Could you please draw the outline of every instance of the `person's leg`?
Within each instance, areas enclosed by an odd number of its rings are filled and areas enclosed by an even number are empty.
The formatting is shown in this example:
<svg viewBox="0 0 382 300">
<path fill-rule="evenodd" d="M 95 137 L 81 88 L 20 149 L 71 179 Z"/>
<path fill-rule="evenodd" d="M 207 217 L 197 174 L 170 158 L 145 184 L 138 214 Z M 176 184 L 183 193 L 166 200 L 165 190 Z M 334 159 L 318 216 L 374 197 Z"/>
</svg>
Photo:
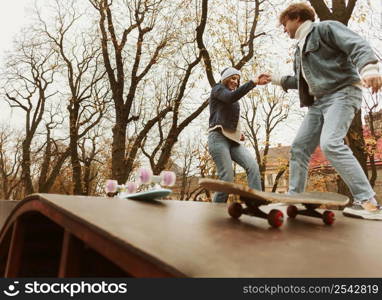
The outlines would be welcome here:
<svg viewBox="0 0 382 300">
<path fill-rule="evenodd" d="M 382 220 L 382 211 L 375 205 L 374 192 L 362 168 L 348 146 L 344 144 L 344 139 L 350 126 L 355 113 L 360 109 L 362 98 L 362 90 L 351 86 L 343 89 L 329 96 L 327 96 L 322 107 L 324 114 L 324 123 L 321 136 L 321 147 L 326 157 L 342 178 L 349 188 L 354 198 L 354 206 L 345 208 L 344 215 L 353 216 L 370 219 Z"/>
<path fill-rule="evenodd" d="M 294 194 L 304 192 L 306 186 L 309 162 L 311 155 L 315 150 L 319 143 L 323 120 L 321 111 L 314 105 L 310 107 L 304 119 L 292 144 L 290 161 L 289 166 L 289 189 L 288 194 Z"/>
<path fill-rule="evenodd" d="M 240 144 L 231 146 L 231 154 L 232 160 L 238 163 L 242 167 L 243 167 L 247 175 L 248 187 L 261 191 L 261 181 L 259 167 L 257 162 L 255 158 L 251 154 L 249 150 L 244 146 Z"/>
<path fill-rule="evenodd" d="M 230 141 L 219 132 L 217 131 L 213 131 L 209 133 L 208 140 L 208 146 L 209 152 L 213 159 L 216 165 L 217 169 L 217 174 L 220 180 L 231 182 L 233 181 L 233 174 L 232 161 L 230 151 Z M 214 194 L 213 202 L 226 202 L 228 197 L 227 193 L 218 192 Z"/>
<path fill-rule="evenodd" d="M 350 149 L 344 142 L 344 140 L 355 114 L 360 108 L 362 100 L 362 91 L 355 87 L 349 86 L 331 95 L 326 96 L 323 100 L 322 108 L 324 115 L 324 124 L 322 130 L 320 146 L 326 157 L 330 162 L 350 189 L 355 201 L 360 201 L 372 198 L 375 194 L 362 168 Z"/>
</svg>

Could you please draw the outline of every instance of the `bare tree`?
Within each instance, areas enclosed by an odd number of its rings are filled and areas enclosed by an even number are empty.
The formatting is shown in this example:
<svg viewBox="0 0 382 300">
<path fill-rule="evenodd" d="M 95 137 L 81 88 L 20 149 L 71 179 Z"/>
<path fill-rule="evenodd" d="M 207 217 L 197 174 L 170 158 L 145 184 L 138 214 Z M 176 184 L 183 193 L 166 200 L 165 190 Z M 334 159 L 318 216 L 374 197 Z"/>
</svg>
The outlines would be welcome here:
<svg viewBox="0 0 382 300">
<path fill-rule="evenodd" d="M 208 105 L 208 98 L 195 108 L 187 113 L 186 117 L 182 118 L 181 114 L 182 108 L 186 99 L 188 85 L 195 86 L 190 84 L 192 71 L 199 63 L 203 59 L 205 70 L 209 84 L 212 86 L 216 84 L 213 74 L 213 61 L 210 52 L 205 44 L 203 36 L 207 26 L 209 13 L 208 6 L 208 1 L 202 0 L 199 11 L 200 16 L 197 20 L 196 35 L 194 38 L 199 52 L 194 58 L 189 59 L 185 59 L 187 65 L 180 67 L 185 71 L 175 89 L 174 93 L 170 95 L 170 99 L 174 99 L 172 103 L 172 119 L 168 121 L 169 123 L 166 133 L 161 122 L 158 122 L 158 135 L 159 139 L 157 145 L 151 153 L 144 151 L 145 154 L 149 159 L 152 169 L 157 173 L 164 169 L 170 158 L 173 147 L 182 131 L 194 120 L 195 120 Z M 260 1 L 256 0 L 253 6 L 245 8 L 246 19 L 243 26 L 245 33 L 236 26 L 229 29 L 235 33 L 235 44 L 230 47 L 225 47 L 228 56 L 223 59 L 228 60 L 235 68 L 240 69 L 254 57 L 254 40 L 264 34 L 264 32 L 256 33 L 261 8 L 261 4 L 265 1 Z M 239 9 L 232 18 L 238 19 Z M 219 55 L 217 55 L 218 60 L 222 59 Z M 229 43 L 234 43 L 231 39 Z M 166 93 L 167 98 L 169 93 Z"/>
<path fill-rule="evenodd" d="M 243 102 L 244 112 L 242 118 L 244 120 L 245 130 L 244 129 L 245 135 L 255 151 L 258 164 L 260 169 L 262 190 L 265 190 L 265 178 L 264 178 L 267 167 L 268 156 L 272 134 L 288 117 L 292 107 L 292 102 L 290 97 L 285 93 L 274 87 L 270 86 L 271 87 L 265 87 L 260 93 L 250 94 L 250 101 Z M 285 169 L 280 171 L 279 178 L 285 171 Z"/>
<path fill-rule="evenodd" d="M 205 178 L 209 177 L 212 178 L 216 178 L 216 167 L 209 153 L 207 143 L 200 142 L 193 148 L 192 155 L 195 159 L 196 164 L 195 169 L 196 169 L 195 174 L 196 177 Z M 199 199 L 203 199 L 211 201 L 212 197 L 211 192 L 208 190 L 199 186 L 190 186 L 189 190 L 186 196 L 187 199 L 195 201 Z"/>
<path fill-rule="evenodd" d="M 373 188 L 376 182 L 377 176 L 377 169 L 376 165 L 375 158 L 378 148 L 378 143 L 382 135 L 381 116 L 381 112 L 377 110 L 380 106 L 380 93 L 374 94 L 370 94 L 364 97 L 364 101 L 366 108 L 366 121 L 367 129 L 365 142 L 366 146 L 366 152 L 369 159 L 371 171 L 369 178 L 370 183 Z"/>
<path fill-rule="evenodd" d="M 117 3 L 106 0 L 88 0 L 99 13 L 99 26 L 101 34 L 101 43 L 103 59 L 111 89 L 115 112 L 115 124 L 113 130 L 112 169 L 112 177 L 121 182 L 125 182 L 132 169 L 137 152 L 126 153 L 126 137 L 127 127 L 130 123 L 139 119 L 139 115 L 134 115 L 132 109 L 137 90 L 145 77 L 160 58 L 161 53 L 170 41 L 172 32 L 170 26 L 161 29 L 161 33 L 157 32 L 156 38 L 150 35 L 155 26 L 165 3 L 161 0 L 155 0 L 125 1 L 122 9 L 128 13 L 127 19 L 129 24 L 120 24 L 114 16 L 120 7 L 116 7 Z M 142 139 L 135 144 L 139 147 L 144 137 L 153 126 L 171 110 L 166 106 L 157 115 L 148 122 L 136 138 Z M 126 67 L 127 63 L 132 57 L 131 66 Z M 128 39 L 130 46 L 136 45 L 126 50 Z M 119 38 L 118 28 L 126 28 L 121 31 Z M 126 76 L 129 68 L 130 75 Z M 154 42 L 155 46 L 151 47 Z"/>
<path fill-rule="evenodd" d="M 49 89 L 53 83 L 53 79 L 57 71 L 57 57 L 53 49 L 47 48 L 42 40 L 38 37 L 26 32 L 20 42 L 14 54 L 8 58 L 6 74 L 6 83 L 4 87 L 4 93 L 7 101 L 11 107 L 21 109 L 25 115 L 25 136 L 22 145 L 22 178 L 26 195 L 34 192 L 33 181 L 31 173 L 31 145 L 39 127 L 42 123 L 47 103 L 57 92 Z"/>
<path fill-rule="evenodd" d="M 3 91 L 6 100 L 12 109 L 22 110 L 24 116 L 25 130 L 22 146 L 22 178 L 24 190 L 22 197 L 35 191 L 44 192 L 49 192 L 70 153 L 70 148 L 65 145 L 65 137 L 59 138 L 54 137 L 57 131 L 62 129 L 62 125 L 64 118 L 60 104 L 61 97 L 57 89 L 62 89 L 57 82 L 59 75 L 59 57 L 56 50 L 49 43 L 36 27 L 32 27 L 25 30 L 20 40 L 16 41 L 15 51 L 8 57 L 5 71 L 2 75 L 4 80 Z"/>
<path fill-rule="evenodd" d="M 12 130 L 6 127 L 2 126 L 0 130 L 0 179 L 1 184 L 0 195 L 1 199 L 15 199 L 15 194 L 20 187 L 21 183 L 21 176 L 20 172 L 21 166 L 21 144 L 22 142 L 19 134 L 17 134 L 15 130 Z"/>
<path fill-rule="evenodd" d="M 228 33 L 231 33 L 235 35 L 235 41 L 223 38 L 221 48 L 218 53 L 217 60 L 229 60 L 232 66 L 240 70 L 244 66 L 254 57 L 254 44 L 256 39 L 266 34 L 263 32 L 257 32 L 258 30 L 259 21 L 261 18 L 262 6 L 267 0 L 255 0 L 250 4 L 246 3 L 246 7 L 244 9 L 245 17 L 244 28 L 238 28 L 238 24 L 240 21 L 240 15 L 236 14 L 234 21 L 226 22 L 230 24 L 236 22 L 237 22 L 234 27 L 228 26 Z M 210 51 L 205 43 L 203 36 L 204 31 L 207 24 L 209 13 L 208 0 L 202 0 L 201 2 L 200 23 L 197 28 L 197 35 L 196 39 L 199 50 L 202 56 L 208 81 L 211 87 L 216 84 L 213 74 L 214 64 Z M 219 36 L 218 40 L 220 40 L 220 35 L 228 34 L 225 32 L 218 32 L 214 33 Z M 218 61 L 215 61 L 215 65 L 220 65 Z M 226 57 L 221 57 L 222 52 Z M 224 11 L 225 16 L 228 11 Z M 215 24 L 214 28 L 218 28 Z M 221 51 L 223 48 L 225 51 Z"/>
<path fill-rule="evenodd" d="M 181 174 L 177 175 L 180 177 L 178 181 L 180 182 L 180 193 L 179 200 L 185 200 L 189 199 L 190 190 L 191 186 L 193 164 L 195 156 L 194 157 L 193 144 L 189 139 L 183 147 L 180 142 L 178 145 L 179 146 L 178 154 L 181 160 Z"/>
<path fill-rule="evenodd" d="M 167 97 L 170 96 L 171 106 L 172 116 L 169 122 L 169 129 L 165 132 L 165 127 L 161 119 L 157 122 L 158 135 L 159 139 L 155 148 L 149 153 L 142 149 L 144 154 L 148 157 L 154 173 L 158 173 L 166 168 L 166 166 L 169 160 L 174 146 L 177 141 L 180 134 L 205 108 L 205 104 L 200 105 L 196 110 L 188 114 L 183 120 L 179 120 L 181 116 L 181 105 L 185 98 L 186 89 L 192 70 L 199 62 L 202 57 L 198 56 L 185 67 L 186 71 L 182 79 L 176 87 L 175 92 L 175 96 L 167 93 Z M 158 159 L 155 158 L 159 152 Z"/>
<path fill-rule="evenodd" d="M 61 106 L 57 105 L 55 109 L 51 108 L 45 112 L 45 130 L 40 135 L 45 139 L 45 143 L 42 144 L 40 148 L 35 151 L 35 155 L 34 162 L 38 171 L 39 175 L 36 174 L 36 178 L 38 175 L 38 192 L 49 192 L 52 187 L 64 164 L 70 153 L 70 148 L 65 146 L 65 138 L 61 139 L 57 139 L 53 138 L 54 134 L 54 130 L 61 128 L 64 118 L 61 113 Z"/>
<path fill-rule="evenodd" d="M 321 21 L 328 20 L 336 20 L 344 24 L 344 25 L 348 25 L 348 23 L 351 17 L 356 4 L 358 0 L 347 0 L 349 1 L 341 0 L 331 0 L 332 5 L 330 9 L 327 4 L 328 1 L 322 0 L 308 0 L 314 8 Z"/>
<path fill-rule="evenodd" d="M 99 167 L 102 162 L 98 159 L 98 155 L 102 152 L 99 146 L 99 139 L 101 135 L 101 132 L 94 132 L 89 135 L 89 137 L 82 139 L 82 140 L 79 146 L 81 151 L 81 157 L 80 159 L 83 164 L 84 168 L 83 177 L 82 179 L 84 187 L 83 192 L 84 195 L 94 195 L 96 192 L 96 186 L 95 181 L 99 174 Z"/>
<path fill-rule="evenodd" d="M 69 132 L 69 142 L 71 163 L 72 167 L 73 187 L 73 194 L 83 194 L 82 177 L 82 168 L 79 155 L 78 145 L 83 137 L 93 128 L 99 124 L 105 113 L 108 102 L 107 97 L 108 90 L 101 81 L 104 79 L 105 73 L 101 63 L 101 51 L 96 34 L 86 29 L 82 34 L 77 34 L 78 27 L 83 17 L 80 7 L 73 0 L 64 4 L 60 1 L 56 0 L 54 9 L 55 21 L 52 26 L 45 21 L 38 10 L 37 11 L 41 28 L 41 34 L 46 37 L 58 54 L 60 59 L 60 71 L 62 71 L 68 88 L 68 92 L 63 93 L 68 99 L 67 109 L 69 114 L 68 122 Z"/>
</svg>

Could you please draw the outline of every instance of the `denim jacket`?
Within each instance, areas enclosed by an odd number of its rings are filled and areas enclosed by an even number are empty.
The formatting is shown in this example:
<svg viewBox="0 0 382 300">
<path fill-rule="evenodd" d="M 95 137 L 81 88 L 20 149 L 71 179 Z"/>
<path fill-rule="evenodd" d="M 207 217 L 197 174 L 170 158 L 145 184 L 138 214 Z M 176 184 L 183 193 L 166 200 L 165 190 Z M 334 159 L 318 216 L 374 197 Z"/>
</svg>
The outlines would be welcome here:
<svg viewBox="0 0 382 300">
<path fill-rule="evenodd" d="M 318 97 L 332 93 L 344 87 L 361 81 L 357 71 L 360 70 L 368 64 L 379 62 L 368 42 L 340 22 L 334 21 L 323 21 L 318 23 L 313 23 L 311 29 L 306 38 L 302 53 L 302 63 L 304 70 L 306 81 L 304 79 L 301 72 L 301 60 L 299 48 L 296 48 L 294 62 L 294 76 L 283 76 L 281 80 L 281 85 L 286 92 L 289 89 L 298 89 L 300 98 L 300 107 L 313 105 L 314 97 Z"/>
<path fill-rule="evenodd" d="M 251 90 L 256 86 L 251 80 L 233 91 L 229 90 L 226 86 L 221 83 L 216 84 L 212 89 L 209 101 L 210 118 L 209 119 L 209 129 L 217 125 L 222 125 L 224 129 L 235 130 L 237 126 L 240 116 L 240 106 L 238 100 L 248 93 Z"/>
</svg>

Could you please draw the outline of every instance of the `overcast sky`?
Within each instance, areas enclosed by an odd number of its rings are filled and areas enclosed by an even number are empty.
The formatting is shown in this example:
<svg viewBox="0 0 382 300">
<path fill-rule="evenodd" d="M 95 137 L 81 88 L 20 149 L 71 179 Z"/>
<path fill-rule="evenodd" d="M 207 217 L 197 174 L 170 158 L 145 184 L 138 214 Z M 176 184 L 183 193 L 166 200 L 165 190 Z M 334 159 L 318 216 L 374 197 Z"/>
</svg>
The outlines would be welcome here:
<svg viewBox="0 0 382 300">
<path fill-rule="evenodd" d="M 2 9 L 0 9 L 0 65 L 4 64 L 4 57 L 7 50 L 10 51 L 12 48 L 12 43 L 15 36 L 20 32 L 21 28 L 29 23 L 29 15 L 28 10 L 33 6 L 34 0 L 18 0 L 6 1 L 2 0 Z M 0 122 L 5 124 L 10 122 L 11 127 L 14 127 L 14 123 L 12 124 L 10 120 L 14 119 L 15 115 L 17 115 L 17 112 L 11 111 L 8 105 L 4 101 L 0 101 L 0 110 L 2 113 L 0 118 Z"/>
<path fill-rule="evenodd" d="M 28 22 L 27 14 L 27 7 L 31 7 L 35 0 L 18 0 L 6 1 L 2 0 L 3 5 L 1 10 L 0 8 L 0 48 L 1 62 L 3 59 L 4 51 L 11 48 L 12 44 L 13 36 L 19 32 L 22 26 Z"/>
<path fill-rule="evenodd" d="M 7 50 L 12 50 L 12 42 L 15 37 L 20 31 L 22 27 L 27 25 L 31 21 L 29 12 L 33 6 L 35 0 L 16 0 L 6 1 L 2 1 L 3 6 L 0 12 L 0 65 L 2 65 L 4 61 L 4 56 Z M 19 119 L 17 117 L 18 111 L 11 111 L 8 105 L 4 101 L 0 101 L 0 110 L 2 113 L 0 117 L 0 123 L 10 123 L 11 127 L 16 127 Z M 372 2 L 375 6 L 375 17 L 379 20 L 378 25 L 382 28 L 382 0 L 372 0 Z M 279 138 L 281 142 L 286 143 L 285 138 L 290 142 L 289 134 L 285 134 L 284 130 Z M 370 41 L 373 45 L 382 52 L 381 47 L 379 47 L 382 37 L 381 35 L 379 39 L 379 44 L 375 44 L 375 39 L 369 37 Z M 43 3 L 49 0 L 37 0 Z M 295 132 L 296 128 L 292 128 L 290 132 Z M 362 0 L 358 2 L 362 4 L 366 0 Z M 378 33 L 382 35 L 382 30 Z M 175 0 L 167 0 L 171 2 Z"/>
</svg>

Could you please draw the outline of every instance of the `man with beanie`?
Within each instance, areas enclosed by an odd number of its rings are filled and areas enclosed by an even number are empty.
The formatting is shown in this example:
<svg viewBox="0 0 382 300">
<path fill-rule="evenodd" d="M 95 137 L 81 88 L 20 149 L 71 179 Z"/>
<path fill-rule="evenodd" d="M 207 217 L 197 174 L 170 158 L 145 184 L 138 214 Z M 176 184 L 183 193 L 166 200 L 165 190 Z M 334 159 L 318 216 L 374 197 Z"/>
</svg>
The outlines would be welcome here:
<svg viewBox="0 0 382 300">
<path fill-rule="evenodd" d="M 303 193 L 306 185 L 308 166 L 311 155 L 318 145 L 349 188 L 354 198 L 353 206 L 345 208 L 344 215 L 367 219 L 382 220 L 382 211 L 375 199 L 375 194 L 363 170 L 348 146 L 344 144 L 344 140 L 356 112 L 360 109 L 362 101 L 362 84 L 371 89 L 373 93 L 379 91 L 382 85 L 382 78 L 379 71 L 378 61 L 369 44 L 357 34 L 338 21 L 326 21 L 315 23 L 315 11 L 304 2 L 291 5 L 282 12 L 279 19 L 289 37 L 297 40 L 294 62 L 294 75 L 281 77 L 277 74 L 272 74 L 272 83 L 280 86 L 286 91 L 290 89 L 298 89 L 301 107 L 308 107 L 308 111 L 292 144 L 290 161 L 289 194 Z"/>
<path fill-rule="evenodd" d="M 221 73 L 220 81 L 212 88 L 209 103 L 210 116 L 209 121 L 208 149 L 216 165 L 219 179 L 226 181 L 232 182 L 234 174 L 232 164 L 233 160 L 246 170 L 248 186 L 261 191 L 261 182 L 258 164 L 247 149 L 241 143 L 242 135 L 240 125 L 240 107 L 239 100 L 257 85 L 262 85 L 267 83 L 271 80 L 268 75 L 260 75 L 256 80 L 251 80 L 239 87 L 239 84 L 241 75 L 240 71 L 232 67 L 227 67 Z M 213 202 L 226 202 L 228 197 L 227 193 L 219 192 L 214 195 Z"/>
</svg>

